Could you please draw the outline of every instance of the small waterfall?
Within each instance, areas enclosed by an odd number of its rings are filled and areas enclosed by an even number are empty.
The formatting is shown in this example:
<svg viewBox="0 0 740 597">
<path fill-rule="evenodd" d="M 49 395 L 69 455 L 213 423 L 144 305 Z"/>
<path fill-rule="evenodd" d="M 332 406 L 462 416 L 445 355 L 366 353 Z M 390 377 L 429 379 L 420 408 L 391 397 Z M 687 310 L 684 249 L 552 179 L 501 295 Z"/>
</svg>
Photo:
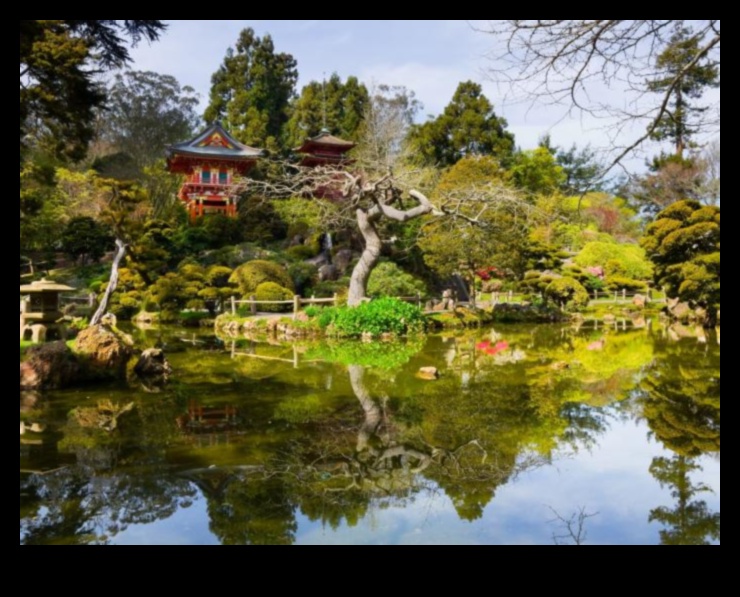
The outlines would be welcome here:
<svg viewBox="0 0 740 597">
<path fill-rule="evenodd" d="M 327 259 L 330 264 L 332 263 L 332 255 L 334 247 L 332 233 L 326 233 L 324 237 L 324 253 Z"/>
</svg>

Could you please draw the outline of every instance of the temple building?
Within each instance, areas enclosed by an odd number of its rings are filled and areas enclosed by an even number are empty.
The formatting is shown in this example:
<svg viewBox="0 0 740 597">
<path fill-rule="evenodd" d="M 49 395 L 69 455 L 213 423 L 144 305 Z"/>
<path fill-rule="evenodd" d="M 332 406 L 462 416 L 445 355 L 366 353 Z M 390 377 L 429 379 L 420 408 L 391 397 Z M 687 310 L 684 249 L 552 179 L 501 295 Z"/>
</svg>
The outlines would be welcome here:
<svg viewBox="0 0 740 597">
<path fill-rule="evenodd" d="M 233 217 L 237 214 L 238 195 L 235 180 L 237 175 L 244 176 L 255 166 L 264 151 L 242 144 L 235 139 L 217 122 L 191 140 L 168 147 L 167 155 L 168 172 L 185 175 L 185 180 L 177 196 L 185 205 L 192 220 L 208 214 L 222 214 Z"/>
<path fill-rule="evenodd" d="M 318 136 L 306 140 L 302 146 L 295 149 L 296 152 L 301 155 L 300 165 L 306 167 L 332 166 L 343 165 L 351 163 L 351 160 L 345 155 L 356 146 L 356 144 L 339 138 L 332 135 L 327 129 L 323 129 Z"/>
</svg>

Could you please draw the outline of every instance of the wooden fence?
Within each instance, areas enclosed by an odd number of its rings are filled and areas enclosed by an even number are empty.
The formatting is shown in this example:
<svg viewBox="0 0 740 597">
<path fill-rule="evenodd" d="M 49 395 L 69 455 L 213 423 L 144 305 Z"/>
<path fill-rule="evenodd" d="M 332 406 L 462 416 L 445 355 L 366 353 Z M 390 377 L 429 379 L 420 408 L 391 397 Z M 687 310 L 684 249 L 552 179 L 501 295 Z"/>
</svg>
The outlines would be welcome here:
<svg viewBox="0 0 740 597">
<path fill-rule="evenodd" d="M 292 300 L 286 301 L 272 301 L 258 300 L 254 295 L 247 300 L 237 300 L 232 296 L 231 303 L 231 309 L 232 315 L 237 315 L 241 305 L 249 305 L 251 315 L 255 316 L 259 314 L 258 306 L 292 306 L 294 320 L 300 312 L 303 306 L 320 305 L 325 305 L 338 306 L 340 300 L 336 294 L 333 298 L 319 299 L 314 297 L 306 299 L 296 295 Z"/>
</svg>

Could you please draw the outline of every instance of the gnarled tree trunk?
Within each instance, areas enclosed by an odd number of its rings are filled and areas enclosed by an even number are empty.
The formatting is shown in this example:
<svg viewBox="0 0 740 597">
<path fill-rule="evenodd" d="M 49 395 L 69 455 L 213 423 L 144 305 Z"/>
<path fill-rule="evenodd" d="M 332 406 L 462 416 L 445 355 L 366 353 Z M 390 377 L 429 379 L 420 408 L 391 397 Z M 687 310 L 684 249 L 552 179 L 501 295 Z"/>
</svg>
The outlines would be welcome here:
<svg viewBox="0 0 740 597">
<path fill-rule="evenodd" d="M 374 222 L 365 210 L 357 210 L 357 216 L 358 226 L 365 242 L 365 248 L 359 261 L 352 274 L 349 293 L 348 304 L 353 307 L 360 305 L 366 296 L 370 275 L 380 259 L 382 248 L 382 241 L 378 233 Z"/>
<path fill-rule="evenodd" d="M 417 207 L 405 211 L 399 210 L 375 198 L 376 202 L 375 206 L 368 210 L 362 209 L 357 209 L 357 220 L 359 229 L 365 241 L 365 248 L 361 258 L 352 274 L 348 301 L 348 305 L 352 307 L 360 305 L 366 297 L 368 284 L 372 272 L 378 263 L 382 252 L 382 241 L 376 227 L 376 222 L 384 217 L 391 220 L 403 223 L 435 212 L 434 207 L 424 195 L 417 191 L 410 191 L 409 195 L 420 203 Z"/>
</svg>

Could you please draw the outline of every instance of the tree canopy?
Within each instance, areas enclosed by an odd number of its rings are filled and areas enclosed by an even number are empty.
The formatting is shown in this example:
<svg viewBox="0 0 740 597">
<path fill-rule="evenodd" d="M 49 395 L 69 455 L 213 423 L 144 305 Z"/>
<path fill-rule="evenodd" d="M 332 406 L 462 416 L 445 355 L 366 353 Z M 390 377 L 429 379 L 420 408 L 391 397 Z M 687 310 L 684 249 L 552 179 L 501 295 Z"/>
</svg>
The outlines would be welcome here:
<svg viewBox="0 0 740 597">
<path fill-rule="evenodd" d="M 335 72 L 326 82 L 313 81 L 306 85 L 291 107 L 291 117 L 287 125 L 288 144 L 292 147 L 299 146 L 305 139 L 317 136 L 322 130 L 326 129 L 344 139 L 352 141 L 358 140 L 361 127 L 368 107 L 369 93 L 365 85 L 353 76 L 348 77 L 345 83 Z"/>
<path fill-rule="evenodd" d="M 253 29 L 249 28 L 242 31 L 235 47 L 229 49 L 221 66 L 212 77 L 212 86 L 209 105 L 205 113 L 205 120 L 210 123 L 220 120 L 235 137 L 246 144 L 273 150 L 281 147 L 283 128 L 290 118 L 290 106 L 295 94 L 295 88 L 298 78 L 297 63 L 294 57 L 287 53 L 277 53 L 271 36 L 258 37 Z"/>
<path fill-rule="evenodd" d="M 191 137 L 198 124 L 198 96 L 191 87 L 182 87 L 174 77 L 151 72 L 130 71 L 117 75 L 110 89 L 106 108 L 100 115 L 99 141 L 108 146 L 108 150 L 125 154 L 140 169 L 163 159 L 167 146 Z"/>
<path fill-rule="evenodd" d="M 452 166 L 466 156 L 493 156 L 503 163 L 507 163 L 512 157 L 515 143 L 513 134 L 506 130 L 508 122 L 495 114 L 493 105 L 483 93 L 482 86 L 470 80 L 459 85 L 450 103 L 440 116 L 412 129 L 410 139 L 415 151 L 429 164 L 444 167 Z"/>
<path fill-rule="evenodd" d="M 51 152 L 58 156 L 78 160 L 82 158 L 94 133 L 94 110 L 104 104 L 106 97 L 96 78 L 102 70 L 124 67 L 130 60 L 128 44 L 136 44 L 142 40 L 155 41 L 166 27 L 160 20 L 20 20 L 20 144 L 21 162 L 29 143 L 28 135 L 43 142 Z"/>
<path fill-rule="evenodd" d="M 713 323 L 720 304 L 720 208 L 704 206 L 694 201 L 683 201 L 674 204 L 659 214 L 655 222 L 649 226 L 642 244 L 655 265 L 656 282 L 667 290 L 668 296 L 708 309 L 710 316 L 708 323 Z"/>
</svg>

